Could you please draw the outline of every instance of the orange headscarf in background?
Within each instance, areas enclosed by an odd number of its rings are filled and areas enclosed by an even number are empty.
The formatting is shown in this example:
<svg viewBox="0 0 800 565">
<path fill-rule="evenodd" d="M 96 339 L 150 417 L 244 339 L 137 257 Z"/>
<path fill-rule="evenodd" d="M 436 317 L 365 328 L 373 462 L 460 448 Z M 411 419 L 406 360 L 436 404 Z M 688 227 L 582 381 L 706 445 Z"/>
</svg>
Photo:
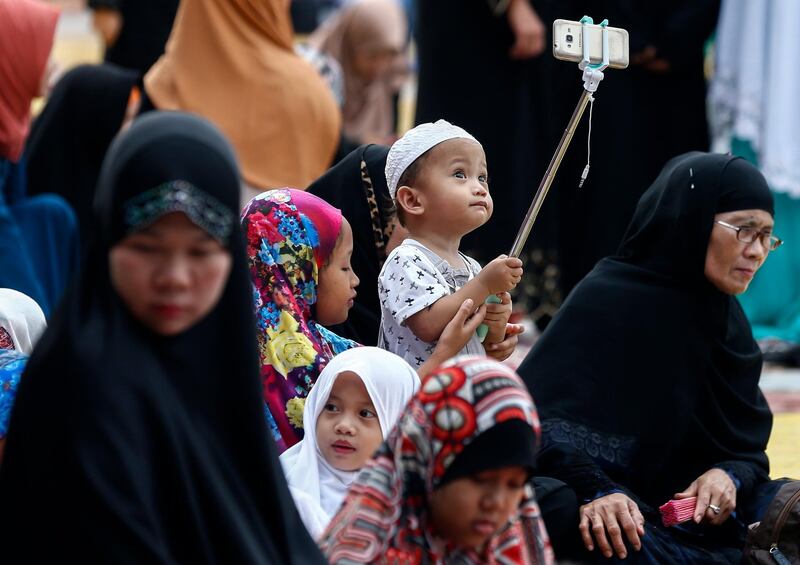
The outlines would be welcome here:
<svg viewBox="0 0 800 565">
<path fill-rule="evenodd" d="M 287 0 L 182 0 L 165 53 L 145 76 L 146 93 L 158 109 L 195 112 L 215 123 L 235 146 L 246 183 L 261 189 L 289 186 L 304 188 L 330 166 L 340 138 L 341 116 L 336 103 L 326 84 L 313 67 L 296 55 L 293 49 L 293 36 Z"/>
<path fill-rule="evenodd" d="M 30 106 L 33 99 L 39 94 L 41 83 L 52 47 L 59 14 L 59 8 L 33 0 L 0 0 L 0 156 L 14 162 L 19 160 L 29 131 L 31 116 Z"/>
<path fill-rule="evenodd" d="M 407 18 L 398 0 L 358 0 L 345 5 L 309 37 L 308 43 L 320 51 L 328 54 L 338 60 L 343 70 L 345 83 L 344 120 L 344 133 L 352 139 L 362 143 L 369 142 L 369 136 L 386 136 L 394 133 L 394 96 L 410 74 L 410 64 L 405 52 L 408 41 Z M 355 70 L 355 59 L 357 51 L 386 51 L 396 53 L 390 67 L 384 75 L 372 80 L 363 79 Z"/>
</svg>

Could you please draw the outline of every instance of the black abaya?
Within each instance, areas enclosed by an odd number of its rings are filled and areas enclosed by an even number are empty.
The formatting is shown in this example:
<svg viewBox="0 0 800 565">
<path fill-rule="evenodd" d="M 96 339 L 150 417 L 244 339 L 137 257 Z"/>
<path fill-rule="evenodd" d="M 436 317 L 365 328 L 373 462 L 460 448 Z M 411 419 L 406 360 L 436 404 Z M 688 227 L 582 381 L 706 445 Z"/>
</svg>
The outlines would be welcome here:
<svg viewBox="0 0 800 565">
<path fill-rule="evenodd" d="M 622 489 L 637 502 L 648 520 L 659 521 L 655 509 L 714 466 L 727 471 L 739 482 L 737 499 L 742 507 L 757 486 L 767 482 L 769 466 L 765 452 L 773 417 L 758 386 L 762 358 L 737 299 L 718 290 L 704 277 L 705 256 L 715 214 L 720 208 L 721 197 L 732 190 L 754 190 L 771 202 L 768 186 L 758 171 L 740 158 L 691 152 L 670 161 L 640 201 L 617 256 L 606 258 L 577 286 L 519 370 L 541 410 L 544 444 L 537 472 L 560 479 L 574 488 L 580 500 L 592 500 L 600 494 Z M 732 548 L 742 541 L 731 526 L 726 544 Z"/>
<path fill-rule="evenodd" d="M 31 358 L 23 375 L 10 425 L 0 479 L 0 541 L 4 563 L 53 563 L 76 558 L 89 563 L 319 563 L 323 560 L 295 511 L 264 417 L 251 296 L 243 239 L 238 227 L 239 175 L 232 149 L 217 130 L 199 118 L 177 113 L 155 113 L 141 118 L 110 147 L 99 181 L 96 219 L 98 228 L 78 283 L 65 300 Z M 131 214 L 131 199 L 175 181 L 195 187 L 190 198 L 178 195 L 179 209 L 226 245 L 234 261 L 220 300 L 208 316 L 180 335 L 168 338 L 152 333 L 132 317 L 114 290 L 109 275 L 109 250 L 130 231 L 141 227 Z M 147 200 L 163 215 L 176 209 L 171 205 L 161 209 L 164 199 Z"/>
</svg>

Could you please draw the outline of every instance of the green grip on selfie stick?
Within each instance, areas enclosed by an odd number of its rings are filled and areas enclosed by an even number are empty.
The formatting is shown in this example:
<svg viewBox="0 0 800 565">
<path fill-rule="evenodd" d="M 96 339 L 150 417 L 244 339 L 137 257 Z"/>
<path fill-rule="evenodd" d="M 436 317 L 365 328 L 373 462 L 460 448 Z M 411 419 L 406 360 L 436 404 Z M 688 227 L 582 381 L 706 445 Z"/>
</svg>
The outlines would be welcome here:
<svg viewBox="0 0 800 565">
<path fill-rule="evenodd" d="M 482 323 L 477 329 L 476 333 L 481 343 L 485 340 L 487 334 L 489 329 L 487 325 Z M 494 295 L 490 295 L 485 302 L 486 304 L 495 303 L 501 303 L 501 299 Z"/>
</svg>

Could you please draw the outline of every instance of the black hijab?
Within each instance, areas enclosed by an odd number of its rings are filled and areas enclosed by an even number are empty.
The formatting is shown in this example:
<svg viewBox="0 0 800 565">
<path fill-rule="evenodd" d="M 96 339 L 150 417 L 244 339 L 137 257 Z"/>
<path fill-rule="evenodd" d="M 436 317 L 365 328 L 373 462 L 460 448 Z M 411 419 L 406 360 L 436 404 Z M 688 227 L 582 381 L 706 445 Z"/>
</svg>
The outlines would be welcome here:
<svg viewBox="0 0 800 565">
<path fill-rule="evenodd" d="M 736 183 L 757 195 L 758 207 L 771 211 L 771 196 L 762 175 L 745 161 L 727 156 L 693 152 L 672 159 L 640 200 L 617 256 L 601 260 L 573 292 L 520 368 L 544 419 L 545 448 L 587 455 L 606 473 L 576 471 L 582 459 L 554 458 L 551 467 L 538 470 L 543 474 L 567 473 L 581 496 L 594 496 L 597 492 L 622 485 L 652 504 L 661 504 L 714 465 L 733 471 L 742 483 L 750 484 L 765 479 L 769 468 L 765 452 L 773 417 L 758 386 L 762 362 L 748 322 L 736 298 L 720 292 L 704 276 L 705 256 L 715 213 L 719 212 L 721 195 L 731 198 L 730 189 Z M 543 453 L 541 461 L 546 468 L 549 456 Z"/>
<path fill-rule="evenodd" d="M 111 563 L 317 563 L 323 560 L 295 511 L 264 417 L 250 285 L 242 236 L 238 227 L 239 173 L 232 150 L 219 132 L 200 118 L 178 113 L 155 113 L 141 118 L 112 144 L 103 166 L 97 194 L 97 232 L 77 285 L 68 295 L 31 358 L 21 382 L 0 475 L 0 541 L 4 562 L 54 562 L 80 556 L 83 561 Z M 178 209 L 225 244 L 233 259 L 231 272 L 219 302 L 208 316 L 180 335 L 168 338 L 156 335 L 134 320 L 114 290 L 109 275 L 108 251 L 132 229 Z M 157 195 L 142 204 L 142 194 Z"/>
<path fill-rule="evenodd" d="M 332 328 L 337 334 L 365 345 L 376 345 L 380 322 L 380 305 L 377 288 L 378 275 L 386 258 L 386 246 L 390 238 L 394 206 L 389 193 L 385 176 L 385 165 L 389 147 L 371 144 L 360 146 L 308 187 L 307 191 L 320 197 L 341 210 L 353 229 L 354 248 L 351 264 L 360 281 L 355 302 L 346 322 Z"/>
<path fill-rule="evenodd" d="M 131 90 L 138 80 L 137 73 L 109 65 L 82 65 L 66 73 L 56 85 L 46 105 L 34 124 L 26 146 L 28 194 L 57 193 L 64 197 L 73 207 L 77 213 L 84 241 L 90 236 L 94 193 L 103 159 L 110 144 L 122 125 Z"/>
</svg>

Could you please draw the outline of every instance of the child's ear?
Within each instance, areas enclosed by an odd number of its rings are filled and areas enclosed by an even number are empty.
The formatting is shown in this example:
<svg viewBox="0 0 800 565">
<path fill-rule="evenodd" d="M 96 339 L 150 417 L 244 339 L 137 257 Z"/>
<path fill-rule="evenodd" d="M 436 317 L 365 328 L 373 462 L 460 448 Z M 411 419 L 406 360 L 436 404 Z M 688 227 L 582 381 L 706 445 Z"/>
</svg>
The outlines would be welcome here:
<svg viewBox="0 0 800 565">
<path fill-rule="evenodd" d="M 396 194 L 396 199 L 397 203 L 403 210 L 406 215 L 420 216 L 424 211 L 424 206 L 418 190 L 408 186 L 403 185 L 398 188 Z"/>
</svg>

